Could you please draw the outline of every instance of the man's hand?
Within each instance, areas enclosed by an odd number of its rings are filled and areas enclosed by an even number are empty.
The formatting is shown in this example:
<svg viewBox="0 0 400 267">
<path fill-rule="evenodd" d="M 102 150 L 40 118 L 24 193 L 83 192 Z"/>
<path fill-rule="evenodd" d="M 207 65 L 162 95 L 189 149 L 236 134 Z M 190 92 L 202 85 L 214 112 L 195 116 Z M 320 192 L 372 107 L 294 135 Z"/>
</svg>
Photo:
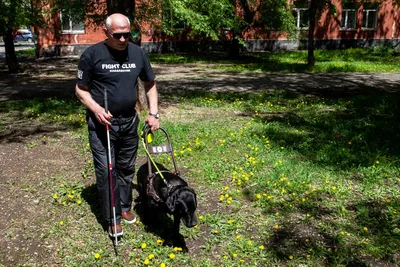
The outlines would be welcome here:
<svg viewBox="0 0 400 267">
<path fill-rule="evenodd" d="M 155 131 L 155 130 L 159 129 L 159 119 L 157 119 L 153 116 L 149 115 L 147 115 L 145 121 L 149 126 L 151 131 Z"/>
<path fill-rule="evenodd" d="M 106 113 L 104 108 L 94 101 L 89 91 L 88 87 L 77 85 L 76 83 L 75 90 L 76 95 L 83 105 L 85 106 L 94 113 L 96 118 L 101 124 L 106 125 L 110 125 L 110 119 L 112 118 L 112 114 L 108 112 L 109 113 Z"/>
<path fill-rule="evenodd" d="M 110 120 L 112 117 L 111 113 L 110 112 L 106 113 L 104 108 L 100 107 L 99 110 L 100 111 L 95 112 L 96 119 L 102 124 L 105 125 L 111 125 Z"/>
</svg>

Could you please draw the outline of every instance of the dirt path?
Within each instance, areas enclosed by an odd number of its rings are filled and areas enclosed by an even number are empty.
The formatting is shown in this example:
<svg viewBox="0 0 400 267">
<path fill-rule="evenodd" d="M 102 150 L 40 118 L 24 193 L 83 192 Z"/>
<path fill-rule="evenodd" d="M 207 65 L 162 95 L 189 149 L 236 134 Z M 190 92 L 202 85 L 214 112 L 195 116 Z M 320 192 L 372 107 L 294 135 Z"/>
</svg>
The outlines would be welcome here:
<svg viewBox="0 0 400 267">
<path fill-rule="evenodd" d="M 330 97 L 369 92 L 384 91 L 399 91 L 400 73 L 381 74 L 363 73 L 249 73 L 237 73 L 225 72 L 209 68 L 207 64 L 169 65 L 153 64 L 157 77 L 158 88 L 161 94 L 179 91 L 197 90 L 212 92 L 228 91 L 243 92 L 251 92 L 280 89 L 287 90 L 301 94 L 313 94 Z M 74 89 L 77 59 L 70 59 L 39 61 L 28 65 L 29 72 L 9 77 L 6 76 L 4 70 L 0 75 L 0 100 L 15 99 L 24 99 L 32 97 L 74 97 L 73 87 Z"/>
</svg>

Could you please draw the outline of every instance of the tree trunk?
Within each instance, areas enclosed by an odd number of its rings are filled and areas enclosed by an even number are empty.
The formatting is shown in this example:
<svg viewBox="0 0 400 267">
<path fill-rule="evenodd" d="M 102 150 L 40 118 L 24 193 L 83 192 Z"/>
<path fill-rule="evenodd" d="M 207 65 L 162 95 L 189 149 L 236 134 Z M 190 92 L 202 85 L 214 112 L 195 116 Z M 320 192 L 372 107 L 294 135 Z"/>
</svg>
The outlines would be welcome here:
<svg viewBox="0 0 400 267">
<path fill-rule="evenodd" d="M 308 39 L 308 66 L 313 66 L 315 65 L 315 61 L 314 50 L 315 49 L 314 42 L 314 34 L 316 22 L 316 18 L 317 14 L 316 13 L 317 9 L 317 5 L 316 1 L 319 1 L 317 0 L 311 0 L 309 10 L 309 20 Z"/>
<path fill-rule="evenodd" d="M 232 31 L 232 39 L 230 42 L 228 52 L 228 58 L 231 59 L 238 59 L 240 54 L 240 46 L 239 41 L 236 37 L 235 31 Z"/>
<path fill-rule="evenodd" d="M 9 73 L 16 73 L 20 70 L 20 66 L 18 62 L 18 60 L 16 56 L 14 43 L 13 38 L 12 29 L 7 29 L 7 30 L 6 34 L 4 38 L 5 47 L 6 61 L 7 66 L 8 64 Z"/>
<path fill-rule="evenodd" d="M 20 69 L 20 64 L 19 66 L 18 60 L 16 56 L 14 43 L 13 36 L 13 29 L 15 25 L 15 17 L 11 16 L 9 19 L 8 23 L 6 25 L 6 33 L 4 37 L 5 48 L 6 62 L 7 66 L 8 64 L 9 73 L 17 73 Z M 16 14 L 17 12 L 16 13 L 17 4 L 15 0 L 11 0 L 10 3 L 11 11 L 10 9 L 10 14 Z"/>
</svg>

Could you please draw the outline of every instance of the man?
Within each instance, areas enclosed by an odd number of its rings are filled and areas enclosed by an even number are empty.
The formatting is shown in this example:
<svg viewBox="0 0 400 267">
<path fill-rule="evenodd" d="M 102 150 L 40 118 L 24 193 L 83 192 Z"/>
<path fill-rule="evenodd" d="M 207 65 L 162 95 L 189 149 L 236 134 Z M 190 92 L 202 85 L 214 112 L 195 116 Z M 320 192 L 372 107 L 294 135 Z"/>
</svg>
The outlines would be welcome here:
<svg viewBox="0 0 400 267">
<path fill-rule="evenodd" d="M 77 82 L 75 89 L 76 95 L 87 109 L 87 119 L 90 144 L 94 161 L 97 188 L 104 221 L 108 224 L 108 231 L 111 237 L 123 235 L 121 223 L 122 219 L 129 224 L 134 223 L 137 219 L 131 211 L 132 199 L 132 183 L 138 144 L 138 135 L 137 130 L 139 119 L 135 109 L 137 98 L 137 80 L 138 76 L 143 81 L 149 106 L 149 114 L 145 120 L 152 131 L 159 129 L 158 96 L 155 81 L 155 76 L 145 52 L 139 47 L 128 40 L 130 35 L 130 22 L 128 18 L 121 14 L 116 13 L 111 15 L 106 19 L 104 31 L 107 39 L 86 49 L 81 56 L 78 67 Z M 107 134 L 105 125 L 109 125 L 113 172 L 114 194 L 117 226 L 113 226 L 113 217 L 110 197 L 109 170 L 107 148 Z M 104 102 L 104 94 L 106 90 L 109 113 L 105 113 Z"/>
</svg>

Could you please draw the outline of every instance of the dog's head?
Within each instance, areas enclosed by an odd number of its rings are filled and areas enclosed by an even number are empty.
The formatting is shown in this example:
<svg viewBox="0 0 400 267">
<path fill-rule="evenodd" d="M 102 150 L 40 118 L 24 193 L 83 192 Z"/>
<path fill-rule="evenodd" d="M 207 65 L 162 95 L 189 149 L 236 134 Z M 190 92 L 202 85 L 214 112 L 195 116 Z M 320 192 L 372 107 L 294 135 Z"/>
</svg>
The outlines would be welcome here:
<svg viewBox="0 0 400 267">
<path fill-rule="evenodd" d="M 197 217 L 195 213 L 197 206 L 197 199 L 194 190 L 189 187 L 185 186 L 177 189 L 173 192 L 171 196 L 169 196 L 166 202 L 168 209 L 174 214 L 178 213 L 180 215 L 183 222 L 185 226 L 189 228 L 194 227 L 197 223 Z"/>
</svg>

